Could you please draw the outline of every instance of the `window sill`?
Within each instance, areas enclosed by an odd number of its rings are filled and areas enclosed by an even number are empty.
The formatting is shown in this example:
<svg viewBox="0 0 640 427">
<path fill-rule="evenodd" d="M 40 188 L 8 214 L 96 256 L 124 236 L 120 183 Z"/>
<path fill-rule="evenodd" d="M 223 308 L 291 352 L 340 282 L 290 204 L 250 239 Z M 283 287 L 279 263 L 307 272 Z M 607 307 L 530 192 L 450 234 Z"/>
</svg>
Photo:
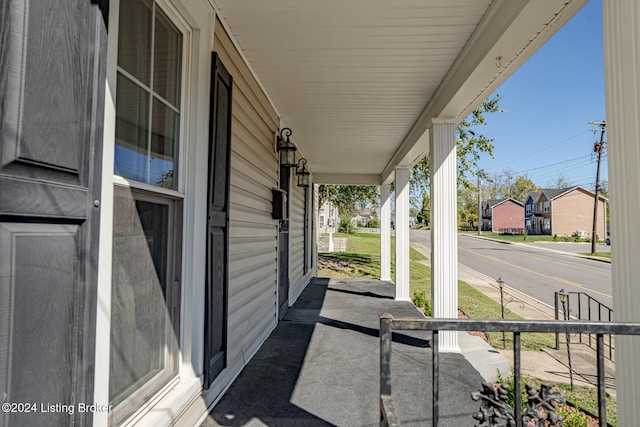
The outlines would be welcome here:
<svg viewBox="0 0 640 427">
<path fill-rule="evenodd" d="M 127 420 L 123 425 L 126 426 L 144 426 L 148 425 L 161 426 L 168 426 L 173 425 L 192 404 L 198 398 L 202 396 L 202 384 L 200 378 L 194 378 L 189 381 L 179 382 L 170 390 L 155 404 L 142 413 Z"/>
</svg>

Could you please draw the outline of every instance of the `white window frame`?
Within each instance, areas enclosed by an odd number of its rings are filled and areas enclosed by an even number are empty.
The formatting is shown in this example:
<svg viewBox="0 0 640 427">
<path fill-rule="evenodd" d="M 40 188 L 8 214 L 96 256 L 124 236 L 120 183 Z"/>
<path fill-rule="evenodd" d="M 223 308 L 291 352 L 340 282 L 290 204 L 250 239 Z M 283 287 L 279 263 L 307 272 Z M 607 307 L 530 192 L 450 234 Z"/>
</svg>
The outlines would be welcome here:
<svg viewBox="0 0 640 427">
<path fill-rule="evenodd" d="M 127 398 L 111 409 L 109 418 L 110 424 L 119 424 L 123 421 L 145 411 L 150 406 L 150 402 L 155 402 L 156 396 L 166 393 L 170 388 L 174 387 L 178 380 L 180 360 L 179 355 L 179 337 L 175 337 L 173 345 L 171 345 L 171 334 L 175 331 L 174 322 L 182 320 L 171 317 L 166 332 L 165 343 L 170 343 L 170 348 L 164 347 L 165 365 L 159 372 L 149 379 L 140 387 L 130 394 Z M 131 190 L 133 200 L 160 204 L 168 206 L 168 228 L 166 286 L 169 290 L 166 292 L 173 294 L 174 278 L 175 268 L 181 268 L 181 260 L 176 259 L 176 250 L 182 252 L 181 247 L 175 246 L 182 243 L 176 241 L 176 237 L 182 236 L 182 228 L 178 230 L 175 226 L 176 216 L 181 216 L 180 211 L 182 203 L 182 198 L 174 198 L 166 197 L 159 193 L 155 194 L 148 191 L 141 191 L 135 187 L 116 183 L 114 187 Z M 176 296 L 172 294 L 172 298 L 180 298 L 181 289 L 179 289 Z M 158 389 L 151 394 L 150 389 Z"/>
<path fill-rule="evenodd" d="M 111 169 L 113 188 L 117 186 L 121 187 L 130 188 L 138 194 L 147 194 L 151 197 L 163 198 L 177 203 L 181 210 L 179 217 L 186 218 L 187 203 L 193 202 L 185 197 L 188 192 L 186 171 L 187 165 L 187 154 L 190 150 L 190 122 L 191 88 L 193 44 L 193 29 L 171 3 L 166 0 L 152 0 L 158 6 L 182 34 L 182 45 L 180 105 L 178 140 L 176 153 L 177 183 L 176 189 L 172 189 L 154 185 L 122 177 L 114 173 L 113 164 Z M 177 320 L 180 326 L 175 357 L 173 361 L 175 375 L 157 390 L 155 394 L 144 403 L 128 414 L 125 418 L 128 422 L 134 422 L 140 419 L 169 392 L 173 389 L 180 380 L 182 361 L 182 352 L 185 331 L 183 330 L 185 307 L 182 301 L 179 305 L 178 319 L 171 318 L 172 323 Z M 172 247 L 172 254 L 177 249 L 177 244 L 182 245 L 180 251 L 182 258 L 175 261 L 177 268 L 181 268 L 180 287 L 179 296 L 184 299 L 185 267 L 185 260 L 186 220 L 182 219 L 179 232 L 171 234 L 182 236 L 179 242 L 168 242 Z M 118 70 L 117 59 L 118 33 L 109 37 L 109 43 L 116 53 L 110 60 L 114 70 Z M 116 11 L 110 18 L 119 19 L 118 11 L 121 6 L 122 0 L 112 0 L 111 9 Z M 127 401 L 134 400 L 137 392 L 146 388 L 142 387 L 118 405 L 118 407 L 126 406 Z M 113 104 L 115 108 L 116 78 L 112 83 Z M 109 424 L 124 421 L 115 419 L 109 414 Z M 115 148 L 115 139 L 109 147 Z M 148 199 L 143 196 L 141 200 Z M 153 382 L 152 378 L 147 384 Z"/>
<path fill-rule="evenodd" d="M 550 203 L 549 201 L 545 201 L 544 204 L 544 212 L 549 212 L 550 210 Z"/>
<path fill-rule="evenodd" d="M 157 4 L 182 34 L 183 38 L 182 42 L 182 71 L 181 76 L 180 107 L 177 157 L 176 163 L 178 172 L 177 177 L 178 184 L 175 189 L 166 188 L 126 178 L 113 174 L 114 183 L 120 184 L 147 191 L 160 193 L 171 197 L 184 198 L 186 191 L 186 179 L 185 168 L 187 163 L 186 154 L 188 150 L 186 145 L 189 140 L 189 124 L 190 86 L 191 62 L 192 30 L 176 9 L 168 2 L 164 0 L 151 0 Z M 116 51 L 118 39 L 116 35 L 115 40 Z M 116 57 L 116 68 L 119 68 L 117 64 L 117 54 Z M 116 91 L 114 88 L 114 95 Z"/>
</svg>

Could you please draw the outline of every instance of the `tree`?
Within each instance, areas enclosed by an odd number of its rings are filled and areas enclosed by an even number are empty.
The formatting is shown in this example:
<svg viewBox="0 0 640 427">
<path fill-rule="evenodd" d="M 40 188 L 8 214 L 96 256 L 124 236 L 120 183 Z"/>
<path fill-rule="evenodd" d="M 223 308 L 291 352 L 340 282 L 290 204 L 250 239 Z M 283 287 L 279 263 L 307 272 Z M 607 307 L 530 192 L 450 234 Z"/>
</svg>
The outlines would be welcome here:
<svg viewBox="0 0 640 427">
<path fill-rule="evenodd" d="M 330 201 L 338 210 L 341 216 L 354 217 L 358 210 L 365 208 L 376 208 L 379 203 L 379 196 L 378 187 L 374 186 L 360 186 L 338 185 L 319 185 L 319 202 L 320 206 L 324 203 Z"/>
<path fill-rule="evenodd" d="M 498 104 L 501 98 L 498 94 L 495 97 L 487 99 L 480 105 L 464 120 L 457 127 L 458 138 L 457 141 L 458 181 L 460 185 L 466 188 L 470 188 L 470 183 L 467 178 L 467 174 L 476 177 L 487 178 L 486 173 L 478 168 L 478 163 L 483 152 L 493 157 L 493 139 L 479 133 L 477 134 L 473 129 L 480 126 L 486 126 L 486 120 L 484 116 L 487 113 L 502 112 Z"/>
<path fill-rule="evenodd" d="M 526 174 L 515 176 L 509 167 L 499 173 L 494 173 L 491 178 L 485 181 L 482 187 L 483 196 L 483 200 L 512 198 L 519 201 L 523 202 L 527 194 L 530 192 L 539 190 L 539 188 Z"/>
<path fill-rule="evenodd" d="M 526 174 L 515 176 L 509 167 L 500 172 L 492 174 L 490 178 L 483 182 L 482 189 L 483 200 L 512 198 L 519 201 L 523 202 L 529 192 L 538 191 L 539 188 Z"/>
<path fill-rule="evenodd" d="M 471 185 L 468 187 L 461 187 L 458 191 L 458 217 L 459 227 L 469 229 L 475 229 L 477 226 L 478 216 L 477 187 Z"/>
<path fill-rule="evenodd" d="M 426 225 L 430 225 L 430 201 L 428 193 L 424 193 L 422 197 L 422 204 L 421 208 L 416 216 L 418 221 L 418 222 L 422 223 Z"/>
<path fill-rule="evenodd" d="M 555 180 L 548 181 L 547 185 L 550 189 L 551 188 L 563 189 L 571 187 L 571 184 L 567 179 L 564 174 L 560 173 L 556 176 Z"/>
<path fill-rule="evenodd" d="M 531 181 L 526 174 L 516 177 L 514 184 L 511 188 L 511 191 L 509 197 L 521 202 L 525 202 L 525 199 L 528 193 L 541 190 L 533 181 Z"/>
</svg>

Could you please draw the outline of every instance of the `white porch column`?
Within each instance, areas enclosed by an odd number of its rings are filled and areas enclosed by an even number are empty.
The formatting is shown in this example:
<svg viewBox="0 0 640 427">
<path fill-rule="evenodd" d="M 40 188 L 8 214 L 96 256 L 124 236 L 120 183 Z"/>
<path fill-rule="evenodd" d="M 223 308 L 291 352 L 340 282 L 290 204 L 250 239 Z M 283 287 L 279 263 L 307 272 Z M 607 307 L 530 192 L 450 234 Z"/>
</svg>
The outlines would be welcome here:
<svg viewBox="0 0 640 427">
<path fill-rule="evenodd" d="M 381 203 L 380 224 L 381 242 L 381 266 L 380 280 L 387 281 L 391 281 L 391 265 L 390 242 L 391 207 L 390 192 L 390 185 L 380 185 Z"/>
<path fill-rule="evenodd" d="M 444 119 L 434 118 L 429 133 L 430 154 L 431 196 L 431 258 L 432 312 L 434 318 L 457 318 L 458 299 L 457 230 L 457 177 L 456 154 L 456 121 L 452 119 Z M 457 333 L 450 331 L 440 333 L 440 348 L 442 352 L 460 352 Z"/>
<path fill-rule="evenodd" d="M 410 284 L 409 263 L 409 173 L 408 167 L 399 166 L 395 168 L 395 276 L 395 300 L 410 301 L 410 297 L 409 288 Z"/>
<path fill-rule="evenodd" d="M 635 0 L 603 0 L 603 25 L 606 99 L 606 125 L 609 154 L 610 210 L 612 253 L 615 261 L 612 265 L 613 308 L 616 321 L 640 322 L 640 287 L 637 282 L 640 277 L 640 264 L 637 260 L 640 249 L 640 190 L 640 121 L 640 86 L 637 73 L 640 67 L 640 4 Z M 618 425 L 636 425 L 640 417 L 640 407 L 637 403 L 640 395 L 640 364 L 636 363 L 640 350 L 640 337 L 616 337 L 616 379 L 618 410 Z"/>
</svg>

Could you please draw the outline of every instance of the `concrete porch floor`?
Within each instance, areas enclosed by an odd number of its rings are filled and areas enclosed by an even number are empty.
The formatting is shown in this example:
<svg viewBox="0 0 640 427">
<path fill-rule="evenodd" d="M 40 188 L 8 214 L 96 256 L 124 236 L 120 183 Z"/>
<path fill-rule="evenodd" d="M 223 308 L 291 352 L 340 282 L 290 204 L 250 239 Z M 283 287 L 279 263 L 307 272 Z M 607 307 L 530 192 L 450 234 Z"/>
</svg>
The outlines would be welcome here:
<svg viewBox="0 0 640 427">
<path fill-rule="evenodd" d="M 397 317 L 423 317 L 412 304 L 393 300 L 393 284 L 379 281 L 316 278 L 312 281 L 269 338 L 204 421 L 203 427 L 226 426 L 379 426 L 379 313 L 388 312 Z M 431 426 L 431 352 L 426 332 L 399 332 L 394 335 L 392 362 L 392 392 L 402 425 Z M 472 425 L 472 415 L 480 406 L 471 400 L 470 393 L 481 388 L 483 378 L 462 354 L 441 354 L 440 426 Z M 487 356 L 489 350 L 480 349 L 479 358 Z"/>
</svg>

